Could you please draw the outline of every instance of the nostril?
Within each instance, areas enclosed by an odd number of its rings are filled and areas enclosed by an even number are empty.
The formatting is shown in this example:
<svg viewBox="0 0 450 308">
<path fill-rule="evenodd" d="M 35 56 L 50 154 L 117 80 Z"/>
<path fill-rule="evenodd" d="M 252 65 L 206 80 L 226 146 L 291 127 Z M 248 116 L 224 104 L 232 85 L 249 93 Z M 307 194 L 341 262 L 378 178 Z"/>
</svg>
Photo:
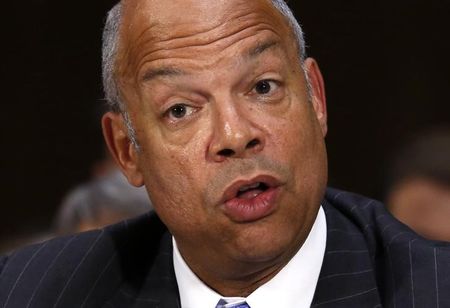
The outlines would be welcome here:
<svg viewBox="0 0 450 308">
<path fill-rule="evenodd" d="M 259 140 L 255 138 L 256 139 L 251 140 L 247 145 L 246 148 L 249 149 L 254 147 L 260 144 L 260 141 Z"/>
<path fill-rule="evenodd" d="M 236 152 L 231 149 L 223 149 L 218 152 L 218 155 L 226 157 L 230 157 L 234 155 L 235 153 Z"/>
<path fill-rule="evenodd" d="M 235 148 L 231 147 L 226 147 L 216 152 L 216 157 L 221 157 L 221 159 L 225 158 L 229 158 L 237 156 L 241 157 L 241 155 L 244 155 L 246 149 L 247 150 L 253 149 L 255 148 L 261 144 L 260 140 L 256 138 L 254 138 L 246 144 L 245 149 L 240 146 L 236 146 Z"/>
</svg>

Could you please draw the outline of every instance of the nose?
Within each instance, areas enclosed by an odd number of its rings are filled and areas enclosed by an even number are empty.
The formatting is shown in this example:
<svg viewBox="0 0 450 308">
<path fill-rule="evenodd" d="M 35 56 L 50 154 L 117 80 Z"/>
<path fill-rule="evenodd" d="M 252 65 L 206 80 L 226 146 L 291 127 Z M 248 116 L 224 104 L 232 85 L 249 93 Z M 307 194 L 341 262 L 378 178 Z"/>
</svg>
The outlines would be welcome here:
<svg viewBox="0 0 450 308">
<path fill-rule="evenodd" d="M 244 158 L 249 157 L 261 151 L 264 147 L 264 135 L 261 129 L 256 124 L 251 121 L 245 113 L 241 113 L 233 107 L 228 107 L 217 111 L 217 115 L 213 124 L 213 132 L 208 151 L 208 156 L 214 161 L 221 162 L 229 158 Z"/>
</svg>

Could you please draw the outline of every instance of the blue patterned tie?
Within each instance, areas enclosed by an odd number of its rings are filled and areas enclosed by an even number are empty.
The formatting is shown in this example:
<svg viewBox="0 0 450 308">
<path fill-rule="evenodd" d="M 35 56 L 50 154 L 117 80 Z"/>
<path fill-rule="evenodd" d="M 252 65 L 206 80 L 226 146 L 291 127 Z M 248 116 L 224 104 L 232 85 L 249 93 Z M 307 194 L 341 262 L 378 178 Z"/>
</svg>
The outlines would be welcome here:
<svg viewBox="0 0 450 308">
<path fill-rule="evenodd" d="M 252 308 L 245 302 L 239 302 L 235 304 L 227 304 L 227 302 L 225 300 L 221 299 L 216 306 L 216 308 Z"/>
</svg>

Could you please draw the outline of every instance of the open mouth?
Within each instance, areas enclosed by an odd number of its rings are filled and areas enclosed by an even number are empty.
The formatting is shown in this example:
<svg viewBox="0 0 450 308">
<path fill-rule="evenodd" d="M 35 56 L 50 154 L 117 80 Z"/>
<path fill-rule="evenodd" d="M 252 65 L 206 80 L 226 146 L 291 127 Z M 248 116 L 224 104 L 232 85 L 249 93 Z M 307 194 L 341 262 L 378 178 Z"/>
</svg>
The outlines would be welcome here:
<svg viewBox="0 0 450 308">
<path fill-rule="evenodd" d="M 234 183 L 225 191 L 222 200 L 222 208 L 225 214 L 232 220 L 236 222 L 243 223 L 256 221 L 272 214 L 277 207 L 277 200 L 281 184 L 278 180 L 271 176 L 266 175 L 262 175 L 249 180 L 241 180 Z"/>
<path fill-rule="evenodd" d="M 269 189 L 269 185 L 263 182 L 258 182 L 248 185 L 244 185 L 240 187 L 238 191 L 237 190 L 236 198 L 245 199 L 251 199 L 268 190 Z"/>
<path fill-rule="evenodd" d="M 271 176 L 267 175 L 260 175 L 252 179 L 246 180 L 239 180 L 235 182 L 226 189 L 222 196 L 221 203 L 229 201 L 233 199 L 244 200 L 248 200 L 253 199 L 277 187 L 281 184 L 277 179 Z"/>
</svg>

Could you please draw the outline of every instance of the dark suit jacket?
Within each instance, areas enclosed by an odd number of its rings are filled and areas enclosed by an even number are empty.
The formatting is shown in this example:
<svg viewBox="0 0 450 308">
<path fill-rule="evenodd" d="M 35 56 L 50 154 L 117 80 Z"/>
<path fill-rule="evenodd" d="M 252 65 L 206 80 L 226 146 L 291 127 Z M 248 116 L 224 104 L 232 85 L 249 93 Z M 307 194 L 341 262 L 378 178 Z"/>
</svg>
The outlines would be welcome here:
<svg viewBox="0 0 450 308">
<path fill-rule="evenodd" d="M 133 220 L 99 230 L 56 239 L 19 250 L 8 257 L 0 258 L 0 308 L 45 307 L 180 307 L 178 291 L 172 263 L 172 249 L 171 236 L 155 214 L 149 214 Z M 378 202 L 350 193 L 329 189 L 323 202 L 327 223 L 327 242 L 325 256 L 312 307 L 450 307 L 450 244 L 425 240 L 397 221 Z"/>
</svg>

